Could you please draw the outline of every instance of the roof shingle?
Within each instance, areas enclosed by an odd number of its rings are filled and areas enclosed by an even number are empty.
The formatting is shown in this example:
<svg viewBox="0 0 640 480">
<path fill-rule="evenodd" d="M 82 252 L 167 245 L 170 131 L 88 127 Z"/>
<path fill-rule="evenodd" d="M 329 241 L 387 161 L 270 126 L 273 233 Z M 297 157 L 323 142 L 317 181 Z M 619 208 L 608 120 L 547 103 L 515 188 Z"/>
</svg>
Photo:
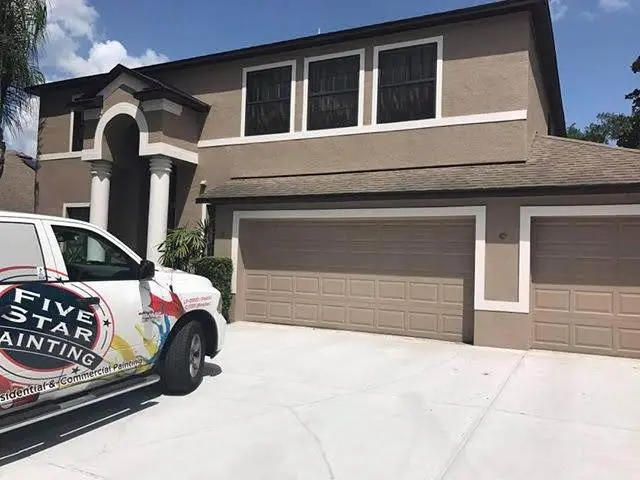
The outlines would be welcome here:
<svg viewBox="0 0 640 480">
<path fill-rule="evenodd" d="M 220 185 L 206 190 L 200 200 L 352 194 L 436 192 L 453 191 L 472 191 L 556 187 L 607 186 L 640 184 L 640 150 L 623 149 L 599 144 L 557 137 L 537 135 L 534 139 L 526 161 L 520 162 L 403 169 L 314 175 L 244 178 L 233 178 Z"/>
</svg>

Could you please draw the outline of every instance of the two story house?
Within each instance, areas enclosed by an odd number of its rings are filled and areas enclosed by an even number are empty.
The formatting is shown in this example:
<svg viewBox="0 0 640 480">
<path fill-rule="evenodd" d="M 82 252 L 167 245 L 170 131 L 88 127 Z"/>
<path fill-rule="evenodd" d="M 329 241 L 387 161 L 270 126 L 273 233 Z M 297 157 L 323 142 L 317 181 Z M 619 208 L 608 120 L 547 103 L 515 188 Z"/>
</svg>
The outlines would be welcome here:
<svg viewBox="0 0 640 480">
<path fill-rule="evenodd" d="M 640 152 L 565 139 L 565 124 L 550 12 L 547 0 L 506 0 L 479 6 L 133 69 L 118 65 L 109 73 L 45 84 L 32 89 L 40 97 L 41 143 L 40 213 L 74 212 L 115 233 L 145 257 L 155 260 L 168 228 L 209 217 L 215 228 L 214 252 L 234 260 L 232 319 L 396 334 L 513 348 L 543 348 L 640 358 Z"/>
</svg>

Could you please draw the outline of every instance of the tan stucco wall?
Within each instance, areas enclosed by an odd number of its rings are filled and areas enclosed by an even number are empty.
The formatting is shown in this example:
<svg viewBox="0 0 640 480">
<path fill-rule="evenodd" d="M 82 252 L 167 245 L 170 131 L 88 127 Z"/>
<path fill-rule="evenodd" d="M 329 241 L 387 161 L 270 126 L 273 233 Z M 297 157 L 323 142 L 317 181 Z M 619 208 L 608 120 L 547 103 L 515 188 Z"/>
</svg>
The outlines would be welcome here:
<svg viewBox="0 0 640 480">
<path fill-rule="evenodd" d="M 197 151 L 197 143 L 199 138 L 203 120 L 201 115 L 188 108 L 183 107 L 181 115 L 177 115 L 171 112 L 160 110 L 148 111 L 144 112 L 145 117 L 149 126 L 149 143 L 162 142 L 191 151 Z"/>
<path fill-rule="evenodd" d="M 33 213 L 34 209 L 34 202 L 35 172 L 25 165 L 21 159 L 16 156 L 13 152 L 7 151 L 5 157 L 4 171 L 0 179 L 0 210 L 15 211 L 20 212 Z"/>
<path fill-rule="evenodd" d="M 40 97 L 39 112 L 39 127 L 40 131 L 39 135 L 38 146 L 39 153 L 53 153 L 68 152 L 70 149 L 69 138 L 70 140 L 71 116 L 70 109 L 67 105 L 71 100 L 73 94 L 80 93 L 69 89 L 60 89 L 48 93 Z"/>
<path fill-rule="evenodd" d="M 536 133 L 544 135 L 548 134 L 548 123 L 549 111 L 547 95 L 544 86 L 538 57 L 534 45 L 534 40 L 532 35 L 530 35 L 530 45 L 528 63 L 528 139 L 532 139 Z"/>
<path fill-rule="evenodd" d="M 449 165 L 524 160 L 526 144 L 526 121 L 514 121 L 510 122 L 445 127 L 311 139 L 206 148 L 200 149 L 200 164 L 210 175 L 209 182 L 212 187 L 216 178 L 225 178 L 214 173 L 214 169 L 220 164 L 228 164 L 231 177 L 249 177 L 271 175 L 287 175 L 426 166 Z"/>
<path fill-rule="evenodd" d="M 49 160 L 41 162 L 41 167 L 38 174 L 39 190 L 38 213 L 54 215 L 58 216 L 62 215 L 63 203 L 76 202 L 90 202 L 90 163 L 79 160 L 78 158 L 59 160 Z"/>
</svg>

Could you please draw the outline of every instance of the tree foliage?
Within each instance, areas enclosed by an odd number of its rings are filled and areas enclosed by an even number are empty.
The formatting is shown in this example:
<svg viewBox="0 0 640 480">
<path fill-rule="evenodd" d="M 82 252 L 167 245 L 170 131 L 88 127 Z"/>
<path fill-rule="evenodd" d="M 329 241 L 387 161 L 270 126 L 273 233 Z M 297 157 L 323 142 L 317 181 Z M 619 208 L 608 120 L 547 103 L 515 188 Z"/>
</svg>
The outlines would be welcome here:
<svg viewBox="0 0 640 480">
<path fill-rule="evenodd" d="M 640 89 L 636 89 L 624 96 L 626 100 L 631 100 L 631 115 L 608 113 L 601 113 L 597 115 L 597 121 L 591 123 L 581 130 L 573 124 L 567 129 L 567 137 L 572 138 L 600 143 L 615 144 L 620 147 L 640 149 Z M 632 71 L 637 74 L 640 73 L 640 55 L 634 62 L 631 67 Z"/>
<path fill-rule="evenodd" d="M 4 140 L 4 133 L 5 129 L 13 131 L 18 130 L 22 127 L 21 123 L 22 113 L 29 105 L 29 96 L 25 89 L 45 81 L 38 65 L 38 50 L 41 46 L 45 38 L 45 31 L 47 20 L 47 0 L 0 0 L 0 177 L 2 176 L 6 146 Z"/>
</svg>

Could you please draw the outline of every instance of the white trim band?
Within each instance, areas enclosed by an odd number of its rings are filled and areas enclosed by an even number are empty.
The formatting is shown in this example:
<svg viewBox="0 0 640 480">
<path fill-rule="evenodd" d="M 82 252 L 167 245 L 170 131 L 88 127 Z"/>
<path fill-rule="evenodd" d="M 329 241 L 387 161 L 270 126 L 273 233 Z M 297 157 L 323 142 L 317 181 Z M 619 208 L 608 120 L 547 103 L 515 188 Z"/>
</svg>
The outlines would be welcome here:
<svg viewBox="0 0 640 480">
<path fill-rule="evenodd" d="M 41 154 L 37 157 L 40 161 L 61 160 L 65 159 L 82 158 L 82 151 L 71 151 L 69 152 L 65 152 L 45 154 Z"/>
<path fill-rule="evenodd" d="M 474 309 L 479 310 L 486 310 L 484 277 L 486 256 L 486 245 L 485 240 L 486 206 L 462 206 L 460 207 L 428 207 L 394 208 L 352 209 L 313 210 L 276 210 L 254 211 L 236 211 L 233 215 L 231 246 L 231 258 L 233 263 L 232 282 L 232 293 L 237 293 L 237 271 L 239 248 L 240 221 L 250 219 L 298 219 L 302 220 L 315 219 L 361 219 L 384 218 L 398 219 L 415 218 L 460 217 L 473 217 L 475 221 L 475 262 L 474 285 Z"/>
<path fill-rule="evenodd" d="M 285 141 L 352 135 L 409 130 L 450 126 L 505 122 L 527 120 L 527 109 L 519 110 L 478 114 L 446 117 L 412 121 L 341 128 L 321 130 L 301 131 L 278 134 L 234 137 L 202 140 L 197 143 L 199 148 Z"/>
</svg>

